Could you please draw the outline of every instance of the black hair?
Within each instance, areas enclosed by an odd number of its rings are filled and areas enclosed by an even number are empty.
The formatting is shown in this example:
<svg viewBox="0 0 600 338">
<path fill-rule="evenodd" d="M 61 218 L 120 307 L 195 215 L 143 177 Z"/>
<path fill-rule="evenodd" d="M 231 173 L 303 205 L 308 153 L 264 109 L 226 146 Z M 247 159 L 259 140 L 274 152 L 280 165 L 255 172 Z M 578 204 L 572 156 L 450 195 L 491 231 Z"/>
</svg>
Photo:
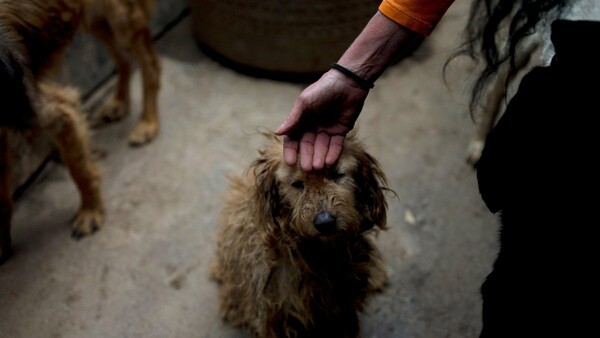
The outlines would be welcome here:
<svg viewBox="0 0 600 338">
<path fill-rule="evenodd" d="M 470 112 L 473 117 L 476 106 L 485 90 L 503 63 L 509 62 L 509 70 L 505 85 L 508 86 L 523 65 L 517 65 L 515 61 L 519 51 L 517 47 L 524 38 L 536 32 L 538 23 L 544 18 L 550 21 L 558 16 L 572 0 L 473 0 L 465 33 L 464 41 L 459 50 L 448 59 L 444 67 L 457 56 L 465 55 L 476 61 L 483 63 L 483 68 L 473 85 L 469 107 Z"/>
</svg>

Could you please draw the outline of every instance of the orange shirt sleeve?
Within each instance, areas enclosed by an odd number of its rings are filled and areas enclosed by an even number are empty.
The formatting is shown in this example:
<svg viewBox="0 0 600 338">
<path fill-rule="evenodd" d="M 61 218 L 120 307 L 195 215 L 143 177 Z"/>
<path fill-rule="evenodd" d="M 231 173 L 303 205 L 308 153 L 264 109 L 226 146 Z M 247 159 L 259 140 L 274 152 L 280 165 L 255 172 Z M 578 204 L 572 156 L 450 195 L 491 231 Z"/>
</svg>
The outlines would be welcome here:
<svg viewBox="0 0 600 338">
<path fill-rule="evenodd" d="M 379 7 L 379 11 L 387 17 L 396 22 L 418 33 L 426 36 L 430 34 L 446 12 L 454 0 L 383 0 Z"/>
</svg>

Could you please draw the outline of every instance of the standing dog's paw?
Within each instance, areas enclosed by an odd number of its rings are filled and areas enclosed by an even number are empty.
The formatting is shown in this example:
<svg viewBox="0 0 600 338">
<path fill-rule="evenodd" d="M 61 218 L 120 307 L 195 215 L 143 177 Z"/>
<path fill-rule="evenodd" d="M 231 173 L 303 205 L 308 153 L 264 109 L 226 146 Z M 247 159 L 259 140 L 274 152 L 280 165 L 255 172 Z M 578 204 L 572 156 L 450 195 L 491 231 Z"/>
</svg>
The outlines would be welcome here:
<svg viewBox="0 0 600 338">
<path fill-rule="evenodd" d="M 127 103 L 123 101 L 117 99 L 113 99 L 104 105 L 100 111 L 99 118 L 102 122 L 107 123 L 114 122 L 120 120 L 126 116 L 127 116 L 129 112 L 129 108 Z"/>
<path fill-rule="evenodd" d="M 151 122 L 140 120 L 132 132 L 129 138 L 129 144 L 132 146 L 140 146 L 150 142 L 157 136 L 158 132 L 158 123 L 155 121 Z"/>
<path fill-rule="evenodd" d="M 97 231 L 103 225 L 104 219 L 104 212 L 101 210 L 89 210 L 81 209 L 78 213 L 72 225 L 72 238 L 78 239 L 91 234 Z"/>
</svg>

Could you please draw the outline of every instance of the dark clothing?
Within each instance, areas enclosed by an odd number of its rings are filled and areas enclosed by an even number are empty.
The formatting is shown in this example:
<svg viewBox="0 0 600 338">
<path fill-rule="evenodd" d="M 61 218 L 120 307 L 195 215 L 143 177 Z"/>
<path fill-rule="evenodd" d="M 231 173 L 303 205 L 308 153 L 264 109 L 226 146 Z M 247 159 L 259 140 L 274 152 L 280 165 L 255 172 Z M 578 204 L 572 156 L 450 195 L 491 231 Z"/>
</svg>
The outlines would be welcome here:
<svg viewBox="0 0 600 338">
<path fill-rule="evenodd" d="M 600 209 L 598 196 L 598 147 L 600 103 L 600 53 L 597 45 L 600 34 L 600 22 L 558 20 L 552 24 L 552 39 L 556 52 L 551 65 L 534 69 L 524 77 L 517 92 L 508 105 L 505 113 L 488 137 L 477 171 L 480 192 L 489 209 L 501 217 L 500 250 L 492 271 L 482 285 L 483 309 L 483 329 L 480 337 L 582 337 L 598 335 L 595 323 L 598 315 L 600 281 L 596 270 L 599 266 L 600 237 L 596 228 L 600 225 L 596 208 Z"/>
</svg>

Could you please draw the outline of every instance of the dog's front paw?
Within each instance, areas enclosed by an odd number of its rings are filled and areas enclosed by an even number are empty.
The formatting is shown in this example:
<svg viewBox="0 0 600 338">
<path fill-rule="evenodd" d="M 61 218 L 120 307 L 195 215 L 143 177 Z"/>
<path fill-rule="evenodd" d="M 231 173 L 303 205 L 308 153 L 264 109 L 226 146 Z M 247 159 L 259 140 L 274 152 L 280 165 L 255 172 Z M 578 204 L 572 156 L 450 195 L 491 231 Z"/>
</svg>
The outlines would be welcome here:
<svg viewBox="0 0 600 338">
<path fill-rule="evenodd" d="M 72 225 L 72 238 L 78 239 L 91 234 L 97 231 L 103 225 L 104 219 L 104 212 L 101 210 L 95 210 L 81 209 L 78 213 Z"/>
<path fill-rule="evenodd" d="M 142 120 L 140 120 L 132 132 L 129 138 L 129 144 L 132 146 L 140 146 L 145 144 L 153 140 L 157 136 L 158 132 L 158 123 L 155 121 L 151 122 Z"/>
<path fill-rule="evenodd" d="M 467 150 L 467 161 L 470 165 L 475 166 L 478 162 L 481 156 L 484 146 L 484 141 L 480 140 L 472 140 L 469 145 L 468 149 Z"/>
<path fill-rule="evenodd" d="M 368 280 L 371 291 L 376 292 L 381 292 L 387 287 L 388 283 L 388 274 L 385 268 L 381 267 L 380 269 L 375 269 L 372 274 L 369 278 Z"/>
<path fill-rule="evenodd" d="M 129 108 L 127 103 L 123 101 L 116 99 L 112 99 L 111 101 L 107 102 L 104 106 L 100 111 L 99 117 L 102 123 L 107 123 L 114 122 L 120 120 L 126 116 L 127 116 L 129 112 Z"/>
</svg>

